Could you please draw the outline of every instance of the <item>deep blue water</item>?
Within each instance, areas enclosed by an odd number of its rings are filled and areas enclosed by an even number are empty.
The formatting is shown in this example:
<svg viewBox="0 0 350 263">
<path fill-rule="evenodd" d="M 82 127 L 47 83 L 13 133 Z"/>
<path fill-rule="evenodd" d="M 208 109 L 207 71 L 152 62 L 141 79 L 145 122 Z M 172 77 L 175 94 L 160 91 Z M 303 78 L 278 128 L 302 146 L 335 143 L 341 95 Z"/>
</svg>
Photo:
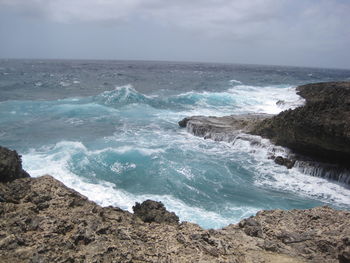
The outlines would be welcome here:
<svg viewBox="0 0 350 263">
<path fill-rule="evenodd" d="M 267 158 L 273 150 L 283 155 L 286 150 L 272 145 L 266 140 L 259 137 L 243 134 L 233 143 L 217 142 L 196 137 L 178 127 L 177 122 L 186 116 L 197 115 L 223 115 L 258 112 L 275 113 L 300 105 L 304 102 L 295 92 L 295 86 L 302 84 L 324 81 L 350 80 L 350 70 L 320 69 L 269 66 L 156 62 L 106 61 L 62 61 L 0 60 L 0 145 L 15 149 L 23 155 L 23 167 L 34 176 L 50 174 L 102 205 L 113 205 L 130 210 L 135 201 L 141 201 L 149 198 L 164 202 L 167 208 L 177 213 L 181 220 L 195 222 L 207 228 L 215 228 L 234 223 L 263 209 L 274 209 L 308 208 L 325 204 L 340 208 L 350 209 L 350 190 L 342 184 L 303 174 L 295 168 L 288 170 Z M 286 102 L 282 107 L 275 104 L 280 100 Z"/>
</svg>

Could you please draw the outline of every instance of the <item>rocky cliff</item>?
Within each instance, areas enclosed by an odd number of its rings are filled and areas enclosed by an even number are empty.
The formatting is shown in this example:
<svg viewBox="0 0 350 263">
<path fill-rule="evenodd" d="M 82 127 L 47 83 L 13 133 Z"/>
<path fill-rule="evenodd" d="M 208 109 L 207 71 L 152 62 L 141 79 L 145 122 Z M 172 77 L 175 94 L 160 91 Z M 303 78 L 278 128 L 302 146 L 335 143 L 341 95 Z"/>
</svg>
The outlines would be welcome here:
<svg viewBox="0 0 350 263">
<path fill-rule="evenodd" d="M 134 215 L 115 207 L 101 207 L 48 175 L 37 178 L 20 178 L 0 183 L 0 262 L 160 262 L 286 262 L 350 262 L 350 212 L 337 210 L 327 207 L 321 207 L 305 210 L 284 211 L 280 210 L 262 211 L 255 216 L 245 219 L 238 224 L 233 224 L 218 230 L 205 230 L 194 224 L 186 222 L 179 223 L 176 214 L 167 211 L 161 203 L 149 200 L 134 206 Z M 13 163 L 18 165 L 18 160 Z"/>
<path fill-rule="evenodd" d="M 299 95 L 306 99 L 305 105 L 296 109 L 282 112 L 276 116 L 265 120 L 258 124 L 251 132 L 271 139 L 275 143 L 289 148 L 298 153 L 311 157 L 316 160 L 339 163 L 350 167 L 350 82 L 332 82 L 328 83 L 320 83 L 304 85 L 297 88 Z"/>
</svg>

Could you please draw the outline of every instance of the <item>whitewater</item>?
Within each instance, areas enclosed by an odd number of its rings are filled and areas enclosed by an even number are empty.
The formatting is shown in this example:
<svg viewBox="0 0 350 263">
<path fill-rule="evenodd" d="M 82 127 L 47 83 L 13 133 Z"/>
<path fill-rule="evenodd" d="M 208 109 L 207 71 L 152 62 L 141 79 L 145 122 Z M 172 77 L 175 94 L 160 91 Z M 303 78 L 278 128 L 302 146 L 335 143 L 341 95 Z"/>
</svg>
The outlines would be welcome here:
<svg viewBox="0 0 350 263">
<path fill-rule="evenodd" d="M 305 102 L 296 93 L 296 86 L 312 82 L 350 80 L 350 70 L 320 69 L 268 66 L 161 62 L 101 61 L 0 60 L 0 145 L 17 150 L 22 156 L 24 168 L 34 177 L 49 174 L 101 205 L 106 206 L 112 205 L 131 211 L 134 204 L 148 199 L 162 201 L 169 211 L 173 211 L 184 221 L 194 222 L 206 228 L 218 228 L 236 222 L 263 209 L 278 209 L 309 208 L 321 205 L 327 205 L 343 209 L 350 209 L 350 190 L 348 185 L 309 175 L 296 167 L 291 169 L 275 164 L 268 156 L 273 152 L 283 156 L 288 153 L 288 149 L 272 145 L 267 139 L 242 133 L 231 143 L 208 140 L 191 135 L 186 129 L 180 129 L 177 122 L 186 117 L 195 115 L 218 116 L 252 113 L 276 114 L 286 109 L 298 107 Z"/>
</svg>

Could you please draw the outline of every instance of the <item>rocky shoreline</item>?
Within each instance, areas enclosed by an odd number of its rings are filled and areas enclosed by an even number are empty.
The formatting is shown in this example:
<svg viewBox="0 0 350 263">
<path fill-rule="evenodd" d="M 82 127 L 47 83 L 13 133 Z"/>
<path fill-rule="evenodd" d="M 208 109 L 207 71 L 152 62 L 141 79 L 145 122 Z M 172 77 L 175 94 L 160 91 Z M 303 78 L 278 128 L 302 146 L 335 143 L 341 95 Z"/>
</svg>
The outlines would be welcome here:
<svg viewBox="0 0 350 263">
<path fill-rule="evenodd" d="M 193 223 L 180 222 L 175 214 L 167 211 L 162 203 L 147 200 L 141 204 L 135 204 L 133 214 L 115 207 L 101 207 L 75 191 L 48 175 L 37 178 L 23 176 L 20 158 L 17 153 L 1 147 L 0 178 L 0 262 L 154 262 L 286 262 L 350 262 L 350 212 L 337 210 L 327 207 L 319 207 L 311 209 L 285 211 L 281 210 L 261 211 L 255 216 L 243 220 L 238 224 L 233 224 L 218 230 L 206 230 Z"/>
<path fill-rule="evenodd" d="M 329 83 L 321 83 L 309 84 L 297 87 L 297 94 L 306 99 L 306 104 L 293 110 L 286 110 L 271 118 L 264 120 L 252 129 L 251 133 L 263 136 L 270 139 L 276 144 L 288 147 L 297 153 L 308 156 L 315 160 L 330 162 L 350 167 L 350 82 L 331 82 Z"/>
<path fill-rule="evenodd" d="M 307 101 L 304 105 L 292 110 L 286 110 L 275 116 L 259 114 L 236 115 L 221 117 L 211 117 L 199 116 L 187 117 L 179 122 L 179 127 L 186 127 L 188 131 L 197 136 L 218 141 L 232 142 L 244 134 L 258 135 L 269 139 L 276 145 L 286 147 L 291 151 L 285 156 L 276 156 L 272 154 L 269 158 L 274 159 L 276 163 L 291 168 L 296 164 L 299 169 L 312 175 L 321 176 L 350 185 L 350 82 L 330 82 L 328 83 L 321 83 L 309 84 L 297 87 L 297 93 Z M 252 144 L 256 143 L 251 136 Z M 315 167 L 314 171 L 309 167 Z"/>
<path fill-rule="evenodd" d="M 251 262 L 273 262 L 277 263 L 302 262 L 329 262 L 350 263 L 350 212 L 338 210 L 328 207 L 319 207 L 303 210 L 279 210 L 261 211 L 251 217 L 217 230 L 206 230 L 195 224 L 187 222 L 181 222 L 175 213 L 167 211 L 162 203 L 148 200 L 133 207 L 133 214 L 116 207 L 102 207 L 48 175 L 32 179 L 22 168 L 20 155 L 13 151 L 0 146 L 0 262 L 8 263 L 23 262 L 177 262 L 232 262 L 236 263 Z M 195 135 L 210 139 L 232 142 L 245 133 L 252 144 L 257 135 L 266 137 L 276 144 L 288 147 L 294 152 L 287 156 L 271 156 L 276 162 L 289 168 L 299 165 L 303 161 L 308 164 L 328 160 L 329 169 L 337 176 L 348 176 L 346 159 L 350 156 L 350 82 L 305 85 L 298 88 L 299 94 L 306 99 L 306 104 L 294 110 L 285 111 L 276 116 L 262 115 L 249 115 L 218 117 L 207 117 L 199 116 L 187 118 L 179 122 L 180 127 L 185 127 Z"/>
</svg>

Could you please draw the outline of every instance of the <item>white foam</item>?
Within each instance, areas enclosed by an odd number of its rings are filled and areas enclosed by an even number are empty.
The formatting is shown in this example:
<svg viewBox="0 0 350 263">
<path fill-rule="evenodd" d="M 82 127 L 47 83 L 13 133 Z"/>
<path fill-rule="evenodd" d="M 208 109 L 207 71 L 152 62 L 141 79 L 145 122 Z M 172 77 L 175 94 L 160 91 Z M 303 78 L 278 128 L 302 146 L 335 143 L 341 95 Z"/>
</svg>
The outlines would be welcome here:
<svg viewBox="0 0 350 263">
<path fill-rule="evenodd" d="M 121 146 L 119 147 L 115 147 L 113 148 L 109 147 L 99 150 L 94 151 L 95 154 L 100 154 L 106 152 L 114 152 L 120 154 L 124 154 L 130 152 L 137 152 L 145 156 L 149 156 L 160 153 L 164 152 L 166 150 L 159 148 L 153 148 L 155 149 L 150 148 L 146 148 L 129 146 Z M 105 138 L 106 141 L 110 140 L 111 141 L 115 141 L 115 136 L 109 138 Z"/>
<path fill-rule="evenodd" d="M 217 213 L 200 208 L 187 205 L 182 201 L 170 195 L 155 195 L 151 194 L 135 195 L 118 188 L 117 185 L 102 180 L 92 183 L 87 177 L 82 177 L 72 172 L 69 168 L 69 161 L 72 155 L 81 152 L 88 154 L 96 154 L 96 152 L 89 152 L 85 146 L 79 142 L 75 142 L 63 141 L 52 147 L 45 147 L 38 151 L 33 150 L 27 154 L 23 154 L 23 166 L 32 176 L 37 177 L 46 174 L 50 174 L 62 182 L 69 187 L 74 189 L 86 196 L 91 200 L 103 206 L 116 206 L 132 212 L 132 206 L 137 202 L 141 202 L 147 199 L 150 199 L 163 202 L 169 211 L 174 211 L 179 217 L 183 221 L 195 222 L 206 228 L 217 228 L 225 226 L 229 224 L 238 222 L 242 217 L 256 213 L 259 209 L 248 207 L 240 207 L 236 208 L 228 207 L 228 209 L 237 210 L 235 216 L 225 217 Z M 112 167 L 116 173 L 120 173 L 126 169 L 133 169 L 137 166 L 131 163 L 126 164 L 114 163 Z M 184 175 L 186 176 L 187 170 Z"/>
<path fill-rule="evenodd" d="M 233 83 L 239 84 L 243 84 L 241 83 L 243 82 L 233 79 L 231 80 L 230 81 L 231 85 Z"/>
<path fill-rule="evenodd" d="M 186 106 L 186 110 L 179 112 L 171 112 L 166 114 L 172 115 L 191 116 L 197 115 L 214 116 L 222 116 L 234 114 L 259 113 L 276 114 L 287 109 L 293 109 L 304 104 L 305 103 L 304 99 L 297 95 L 296 92 L 295 87 L 287 86 L 266 86 L 266 87 L 242 85 L 237 85 L 227 90 L 220 92 L 197 92 L 193 91 L 182 93 L 170 99 L 177 98 L 176 102 Z"/>
<path fill-rule="evenodd" d="M 240 134 L 233 143 L 209 141 L 189 134 L 184 134 L 186 142 L 181 143 L 189 149 L 205 152 L 206 155 L 220 156 L 242 164 L 245 168 L 254 174 L 254 184 L 259 187 L 292 193 L 301 197 L 343 207 L 349 207 L 350 201 L 350 192 L 347 187 L 334 181 L 330 181 L 326 179 L 312 176 L 303 173 L 296 168 L 288 169 L 285 167 L 277 164 L 269 157 L 273 155 L 287 157 L 290 152 L 288 149 L 278 146 L 273 145 L 268 139 L 264 139 L 259 136 L 244 134 Z M 200 147 L 204 144 L 211 144 L 212 147 Z"/>
<path fill-rule="evenodd" d="M 65 81 L 61 81 L 59 84 L 63 87 L 67 87 L 71 85 L 70 83 Z"/>
<path fill-rule="evenodd" d="M 128 163 L 128 162 L 124 164 L 123 164 L 119 162 L 116 162 L 112 165 L 111 165 L 110 169 L 114 172 L 118 174 L 122 174 L 122 173 L 136 168 L 136 164 L 132 163 Z"/>
<path fill-rule="evenodd" d="M 179 168 L 175 169 L 177 168 L 174 169 L 180 174 L 184 176 L 188 179 L 192 179 L 194 176 L 189 167 L 183 167 Z"/>
<path fill-rule="evenodd" d="M 277 114 L 282 111 L 288 109 L 293 109 L 304 104 L 305 103 L 304 99 L 297 95 L 295 87 L 287 86 L 283 87 L 277 86 L 262 87 L 256 86 L 238 85 L 233 88 L 229 89 L 229 92 L 236 95 L 238 99 L 240 108 L 236 113 L 258 113 Z"/>
<path fill-rule="evenodd" d="M 345 186 L 323 178 L 315 177 L 303 173 L 296 168 L 288 169 L 283 166 L 275 164 L 273 160 L 267 158 L 272 155 L 280 155 L 285 157 L 289 154 L 289 150 L 282 147 L 277 147 L 270 143 L 270 141 L 265 139 L 261 139 L 261 143 L 252 143 L 248 140 L 238 138 L 235 143 L 234 147 L 249 153 L 255 160 L 249 168 L 253 170 L 255 175 L 255 185 L 261 187 L 274 189 L 297 194 L 297 195 L 334 205 L 345 206 L 349 206 L 350 202 L 350 191 Z M 257 140 L 260 137 L 256 136 Z M 250 137 L 252 135 L 246 135 Z"/>
</svg>

